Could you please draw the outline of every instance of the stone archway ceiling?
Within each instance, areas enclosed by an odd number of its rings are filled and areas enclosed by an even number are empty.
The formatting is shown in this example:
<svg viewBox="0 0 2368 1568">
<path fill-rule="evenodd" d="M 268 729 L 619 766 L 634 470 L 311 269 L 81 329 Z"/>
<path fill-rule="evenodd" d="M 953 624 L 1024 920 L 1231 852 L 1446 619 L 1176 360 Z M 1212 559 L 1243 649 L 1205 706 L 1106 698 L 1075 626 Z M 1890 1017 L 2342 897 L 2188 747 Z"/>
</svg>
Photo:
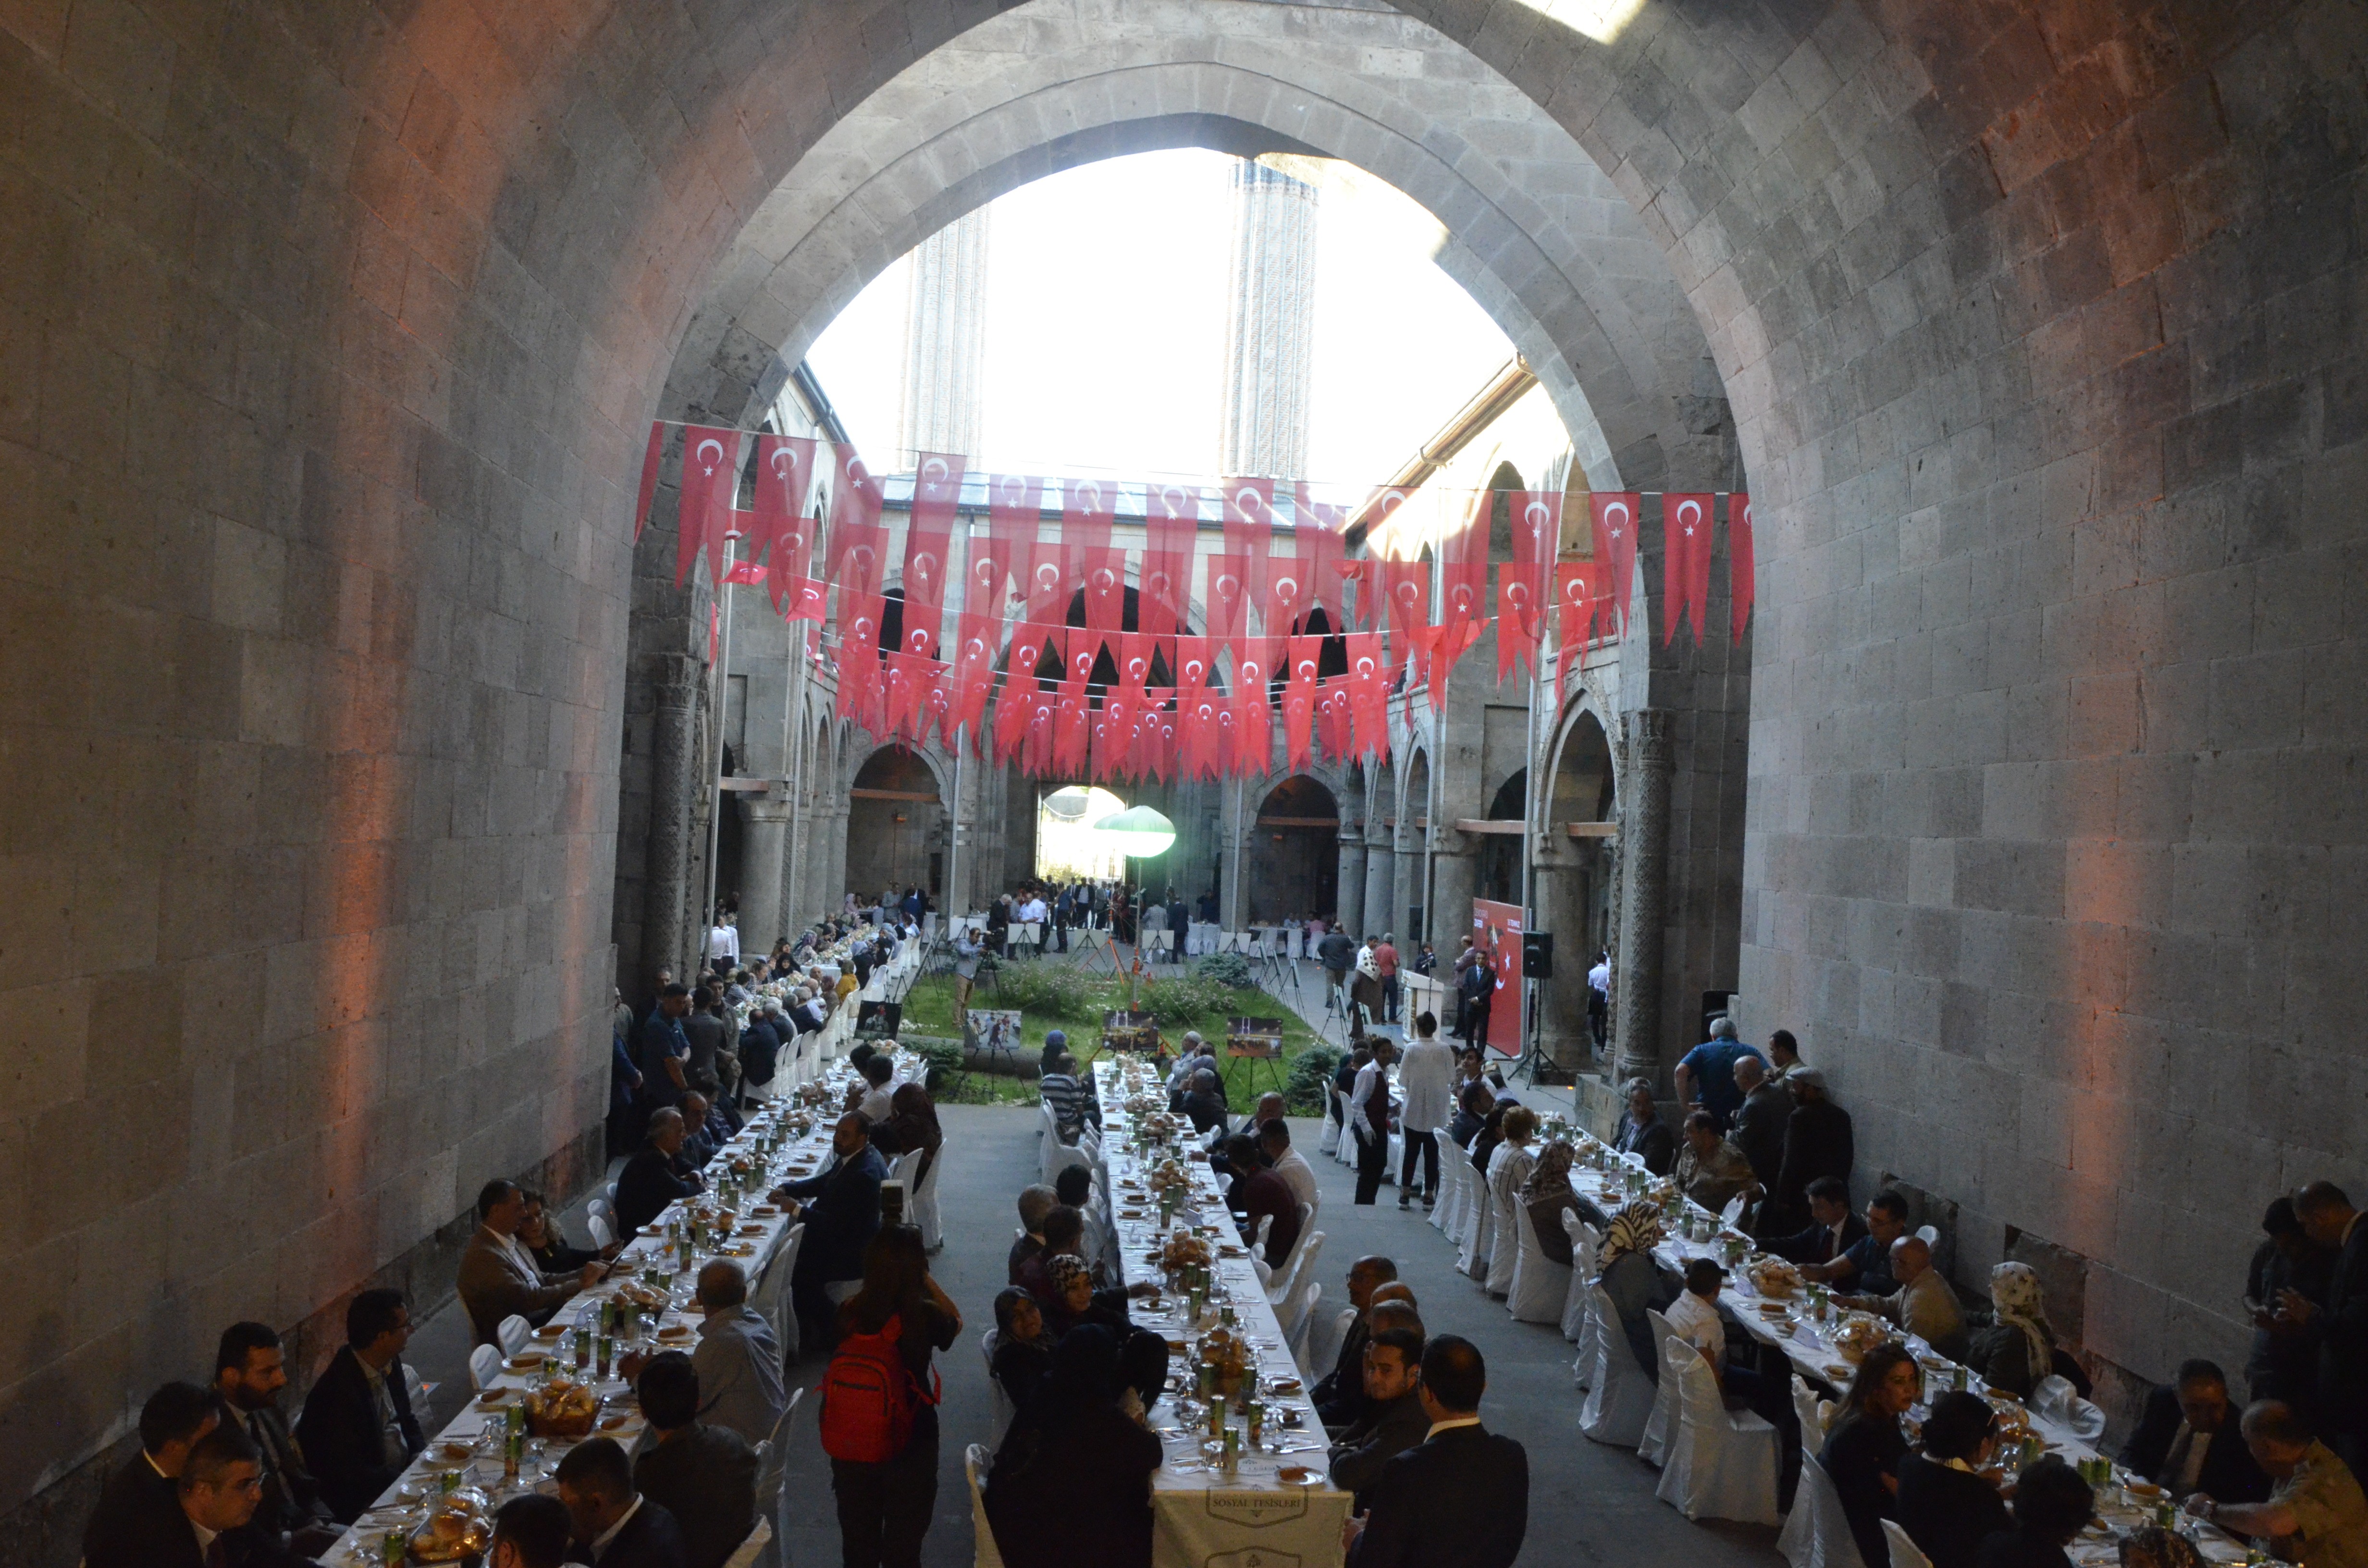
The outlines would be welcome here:
<svg viewBox="0 0 2368 1568">
<path fill-rule="evenodd" d="M 1199 144 L 1244 154 L 1280 150 L 1342 158 L 1387 181 L 1431 210 L 1451 236 L 1438 261 L 1501 324 L 1553 397 L 1597 486 L 1731 483 L 1734 471 L 1723 405 L 1700 325 L 1655 243 L 1617 187 L 1543 108 L 1429 25 L 1389 10 L 1206 0 L 1154 10 L 1109 3 L 1053 6 L 1039 0 L 974 27 L 887 80 L 820 136 L 750 216 L 713 273 L 673 363 L 660 411 L 666 416 L 740 423 L 757 415 L 821 328 L 880 270 L 946 222 L 1018 186 L 1082 162 L 1157 148 Z"/>
</svg>

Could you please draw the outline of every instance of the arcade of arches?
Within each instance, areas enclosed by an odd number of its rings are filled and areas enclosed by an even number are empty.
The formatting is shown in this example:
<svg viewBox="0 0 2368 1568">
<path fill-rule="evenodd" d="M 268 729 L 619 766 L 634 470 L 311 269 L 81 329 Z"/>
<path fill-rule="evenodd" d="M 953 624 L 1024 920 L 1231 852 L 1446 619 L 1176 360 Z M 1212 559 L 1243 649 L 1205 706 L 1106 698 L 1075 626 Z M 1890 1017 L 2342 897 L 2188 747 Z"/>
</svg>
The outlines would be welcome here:
<svg viewBox="0 0 2368 1568">
<path fill-rule="evenodd" d="M 1493 687 L 1487 641 L 1383 770 L 1176 791 L 1180 860 L 1239 889 L 1247 832 L 1319 872 L 1328 812 L 1335 898 L 1353 924 L 1451 929 L 1476 891 L 1521 869 L 1564 956 L 1542 1016 L 1548 1055 L 1575 1064 L 1574 960 L 1598 944 L 1617 954 L 1611 1072 L 1668 1079 L 1709 994 L 1731 993 L 1748 1034 L 1790 1027 L 1857 1117 L 1860 1164 L 1948 1209 L 1961 1283 L 2010 1254 L 2051 1259 L 2093 1365 L 2157 1380 L 2189 1354 L 2243 1363 L 2240 1276 L 2264 1199 L 2309 1176 L 2368 1192 L 2368 1066 L 2338 1028 L 2368 960 L 2360 901 L 2368 643 L 2362 619 L 2368 23 L 2342 0 L 1680 5 L 1647 0 L 1599 39 L 1529 0 L 897 0 L 648 7 L 597 0 L 61 0 L 0 8 L 0 596 L 10 680 L 0 704 L 0 993 L 20 1027 L 0 1135 L 17 1286 L 0 1304 L 0 1510 L 32 1541 L 122 1446 L 136 1393 L 202 1362 L 221 1324 L 263 1318 L 315 1362 L 366 1283 L 440 1298 L 485 1172 L 579 1192 L 600 1163 L 612 983 L 636 995 L 699 915 L 711 599 L 674 586 L 671 528 L 632 528 L 649 420 L 759 424 L 823 324 L 890 260 L 1001 191 L 1078 162 L 1178 144 L 1347 159 L 1429 207 L 1450 236 L 1439 259 L 1505 327 L 1571 437 L 1570 489 L 1750 491 L 1758 517 L 1757 609 L 1745 644 L 1667 642 L 1652 615 L 1588 656 L 1560 707 Z M 785 926 L 837 896 L 858 813 L 907 816 L 871 871 L 974 898 L 1029 853 L 1034 800 L 989 769 L 876 756 L 784 649 L 781 691 L 748 690 L 734 746 L 738 862 L 780 868 L 742 915 Z"/>
</svg>

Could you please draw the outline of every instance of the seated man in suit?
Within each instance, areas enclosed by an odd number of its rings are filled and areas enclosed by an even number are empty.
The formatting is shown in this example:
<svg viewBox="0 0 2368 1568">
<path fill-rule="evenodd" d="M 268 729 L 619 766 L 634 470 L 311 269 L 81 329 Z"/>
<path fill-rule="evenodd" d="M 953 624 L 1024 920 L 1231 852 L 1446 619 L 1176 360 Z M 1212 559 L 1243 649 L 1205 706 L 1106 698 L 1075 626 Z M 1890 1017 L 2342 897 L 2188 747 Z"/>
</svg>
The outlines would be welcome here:
<svg viewBox="0 0 2368 1568">
<path fill-rule="evenodd" d="M 507 1317 L 519 1314 L 539 1326 L 580 1289 L 587 1289 L 604 1277 L 605 1264 L 595 1261 L 566 1274 L 546 1274 L 517 1236 L 528 1209 L 524 1190 L 516 1183 L 498 1177 L 482 1187 L 476 1204 L 481 1224 L 461 1256 L 458 1271 L 458 1294 L 471 1320 L 475 1345 L 498 1345 L 498 1326 Z"/>
<path fill-rule="evenodd" d="M 83 1550 L 85 1568 L 140 1568 L 166 1560 L 189 1534 L 176 1498 L 176 1483 L 194 1447 L 215 1429 L 221 1415 L 220 1404 L 207 1389 L 177 1381 L 161 1385 L 143 1404 L 139 1424 L 141 1451 L 108 1479 L 85 1532 Z"/>
<path fill-rule="evenodd" d="M 175 1485 L 180 1529 L 145 1568 L 309 1568 L 310 1561 L 289 1551 L 271 1532 L 256 1528 L 251 1522 L 262 1494 L 260 1457 L 242 1428 L 220 1426 L 192 1448 Z"/>
<path fill-rule="evenodd" d="M 296 1432 L 323 1498 L 336 1520 L 348 1525 L 384 1493 L 426 1444 L 410 1405 L 402 1353 L 413 1328 L 402 1292 L 390 1289 L 374 1289 L 359 1292 L 346 1311 L 347 1340 L 309 1391 Z"/>
<path fill-rule="evenodd" d="M 683 1535 L 674 1516 L 663 1506 L 637 1493 L 627 1452 L 612 1438 L 596 1436 L 568 1451 L 554 1472 L 560 1498 L 569 1516 L 575 1539 L 572 1561 L 597 1564 L 598 1568 L 689 1568 Z"/>
<path fill-rule="evenodd" d="M 245 1322 L 232 1324 L 219 1340 L 214 1387 L 232 1418 L 238 1423 L 256 1449 L 262 1471 L 263 1497 L 249 1528 L 283 1541 L 293 1535 L 295 1549 L 307 1556 L 326 1550 L 342 1531 L 336 1528 L 278 1402 L 288 1381 L 279 1335 L 264 1324 Z"/>
<path fill-rule="evenodd" d="M 639 1375 L 635 1390 L 650 1432 L 634 1465 L 633 1481 L 643 1498 L 672 1515 L 682 1531 L 685 1568 L 720 1568 L 755 1525 L 757 1456 L 749 1444 L 731 1428 L 700 1422 L 700 1382 L 691 1358 L 678 1351 L 664 1351 L 650 1359 Z"/>
<path fill-rule="evenodd" d="M 689 1128 L 678 1108 L 669 1107 L 652 1113 L 643 1144 L 627 1160 L 617 1179 L 616 1210 L 620 1241 L 628 1242 L 677 1199 L 703 1191 L 703 1179 L 682 1156 Z"/>
<path fill-rule="evenodd" d="M 529 1493 L 505 1503 L 495 1515 L 492 1550 L 487 1559 L 490 1568 L 563 1568 L 568 1558 L 573 1528 L 565 1506 L 553 1496 Z"/>
<path fill-rule="evenodd" d="M 1486 1385 L 1486 1364 L 1476 1346 L 1459 1336 L 1442 1335 L 1430 1341 L 1422 1354 L 1418 1399 L 1430 1423 L 1425 1441 L 1388 1460 L 1366 1489 L 1372 1506 L 1344 1523 L 1342 1537 L 1348 1568 L 1511 1568 L 1525 1538 L 1529 1479 L 1526 1451 L 1518 1441 L 1485 1430 L 1478 1411 Z"/>
<path fill-rule="evenodd" d="M 1358 1259 L 1349 1270 L 1346 1285 L 1348 1303 L 1358 1314 L 1344 1335 L 1334 1369 L 1316 1383 L 1310 1396 L 1327 1426 L 1347 1427 L 1361 1415 L 1364 1404 L 1364 1352 L 1371 1336 L 1369 1311 L 1376 1290 L 1396 1280 L 1398 1270 L 1393 1259 L 1373 1254 Z"/>
<path fill-rule="evenodd" d="M 2227 1504 L 2259 1503 L 2268 1497 L 2271 1486 L 2240 1435 L 2224 1371 L 2210 1360 L 2192 1359 L 2180 1364 L 2171 1383 L 2151 1391 L 2141 1419 L 2121 1455 L 2121 1462 L 2132 1471 L 2161 1485 L 2179 1500 L 2199 1491 Z"/>
<path fill-rule="evenodd" d="M 1846 1184 L 1827 1176 L 1809 1183 L 1805 1190 L 1811 1223 L 1800 1232 L 1769 1240 L 1765 1244 L 1767 1252 L 1798 1265 L 1824 1265 L 1831 1262 L 1869 1234 L 1865 1223 L 1850 1210 Z"/>
<path fill-rule="evenodd" d="M 1981 1542 L 1990 1535 L 2010 1529 L 2012 1522 L 1999 1488 L 1979 1472 L 1995 1450 L 1997 1415 L 1986 1400 L 1975 1393 L 1952 1391 L 1936 1397 L 1922 1428 L 1923 1452 L 1901 1458 L 1897 1468 L 1896 1522 L 1937 1568 L 1972 1568 Z"/>
<path fill-rule="evenodd" d="M 1388 1460 L 1425 1441 L 1431 1423 L 1418 1398 L 1419 1367 L 1424 1343 L 1420 1331 L 1392 1327 L 1372 1337 L 1365 1348 L 1363 1374 L 1367 1399 L 1364 1415 L 1330 1444 L 1329 1477 L 1334 1488 L 1357 1494 L 1353 1507 L 1360 1511 L 1370 1506 L 1369 1487 Z"/>
<path fill-rule="evenodd" d="M 862 1251 L 880 1223 L 880 1189 L 887 1173 L 883 1160 L 869 1141 L 867 1125 L 860 1114 L 850 1112 L 838 1119 L 833 1134 L 833 1159 L 815 1176 L 776 1187 L 768 1201 L 784 1206 L 791 1224 L 803 1220 L 806 1228 L 791 1278 L 792 1302 L 800 1324 L 802 1351 L 827 1354 L 836 1344 L 837 1306 L 826 1287 L 862 1278 Z"/>
</svg>

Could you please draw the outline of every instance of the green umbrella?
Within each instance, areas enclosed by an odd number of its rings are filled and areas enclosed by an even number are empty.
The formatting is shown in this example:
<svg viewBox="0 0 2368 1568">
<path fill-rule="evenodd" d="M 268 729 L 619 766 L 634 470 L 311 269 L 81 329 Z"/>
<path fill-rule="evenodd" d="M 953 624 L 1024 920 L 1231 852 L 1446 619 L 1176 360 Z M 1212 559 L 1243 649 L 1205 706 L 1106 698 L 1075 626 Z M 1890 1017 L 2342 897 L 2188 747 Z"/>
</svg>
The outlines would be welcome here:
<svg viewBox="0 0 2368 1568">
<path fill-rule="evenodd" d="M 1152 807 L 1139 804 L 1098 819 L 1093 824 L 1094 831 L 1106 836 L 1106 842 L 1131 858 L 1147 858 L 1160 856 L 1171 846 L 1177 835 L 1173 823 Z"/>
</svg>

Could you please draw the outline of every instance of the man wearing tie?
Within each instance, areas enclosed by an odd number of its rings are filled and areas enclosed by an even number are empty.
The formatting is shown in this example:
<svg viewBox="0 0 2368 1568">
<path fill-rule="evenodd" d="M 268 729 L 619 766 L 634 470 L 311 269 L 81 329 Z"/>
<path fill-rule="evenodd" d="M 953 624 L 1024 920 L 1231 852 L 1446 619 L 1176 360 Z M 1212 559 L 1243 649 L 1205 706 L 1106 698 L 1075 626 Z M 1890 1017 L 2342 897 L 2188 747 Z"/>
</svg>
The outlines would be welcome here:
<svg viewBox="0 0 2368 1568">
<path fill-rule="evenodd" d="M 278 1403 L 287 1381 L 282 1344 L 277 1333 L 261 1323 L 243 1322 L 229 1326 L 218 1344 L 214 1390 L 255 1448 L 261 1471 L 262 1495 L 250 1527 L 280 1541 L 293 1536 L 297 1551 L 316 1554 L 328 1547 L 341 1531 L 335 1523 Z"/>
<path fill-rule="evenodd" d="M 2172 1383 L 2154 1390 L 2121 1458 L 2125 1468 L 2161 1485 L 2178 1500 L 2200 1491 L 2224 1503 L 2257 1503 L 2268 1498 L 2270 1483 L 2241 1438 L 2223 1369 L 2212 1361 L 2197 1359 L 2181 1363 Z"/>
</svg>

